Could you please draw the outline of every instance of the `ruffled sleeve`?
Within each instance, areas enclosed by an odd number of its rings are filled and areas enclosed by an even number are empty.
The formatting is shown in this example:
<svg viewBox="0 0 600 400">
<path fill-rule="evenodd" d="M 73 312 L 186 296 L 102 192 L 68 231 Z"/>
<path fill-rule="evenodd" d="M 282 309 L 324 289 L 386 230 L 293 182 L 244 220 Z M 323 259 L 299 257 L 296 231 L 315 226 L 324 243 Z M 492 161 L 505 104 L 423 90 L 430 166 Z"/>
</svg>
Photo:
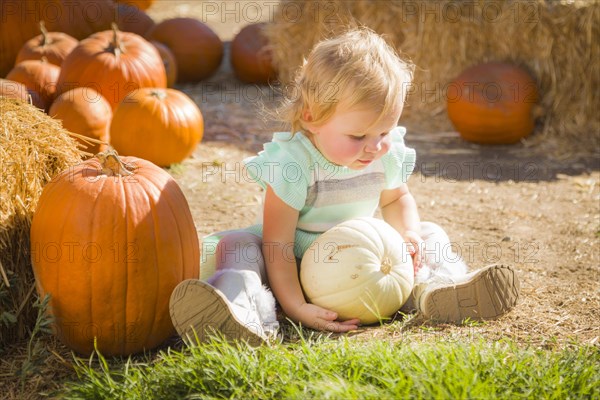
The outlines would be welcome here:
<svg viewBox="0 0 600 400">
<path fill-rule="evenodd" d="M 287 132 L 278 132 L 273 135 L 273 140 L 263 146 L 263 150 L 256 156 L 244 159 L 245 169 L 249 177 L 265 189 L 269 185 L 276 195 L 287 204 L 297 210 L 301 210 L 305 204 L 309 179 L 308 163 L 306 152 L 297 139 Z"/>
<path fill-rule="evenodd" d="M 403 127 L 397 127 L 390 132 L 392 143 L 390 150 L 382 159 L 385 171 L 386 185 L 386 189 L 391 189 L 396 188 L 407 182 L 415 167 L 416 161 L 416 153 L 414 149 L 406 147 L 404 143 L 404 136 L 407 130 Z"/>
</svg>

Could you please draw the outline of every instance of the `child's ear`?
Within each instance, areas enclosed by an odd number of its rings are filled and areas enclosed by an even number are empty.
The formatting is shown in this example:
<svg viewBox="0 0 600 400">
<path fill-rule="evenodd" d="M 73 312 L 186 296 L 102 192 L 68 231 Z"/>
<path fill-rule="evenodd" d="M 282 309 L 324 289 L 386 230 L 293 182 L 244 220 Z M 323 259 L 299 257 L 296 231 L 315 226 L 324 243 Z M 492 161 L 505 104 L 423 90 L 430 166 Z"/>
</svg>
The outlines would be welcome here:
<svg viewBox="0 0 600 400">
<path fill-rule="evenodd" d="M 314 131 L 315 127 L 312 122 L 313 121 L 313 117 L 309 109 L 305 108 L 302 112 L 301 117 L 302 121 L 301 124 L 304 129 L 310 132 L 315 133 Z"/>
<path fill-rule="evenodd" d="M 313 121 L 313 118 L 311 113 L 309 109 L 307 108 L 305 108 L 302 112 L 302 120 L 309 123 Z"/>
</svg>

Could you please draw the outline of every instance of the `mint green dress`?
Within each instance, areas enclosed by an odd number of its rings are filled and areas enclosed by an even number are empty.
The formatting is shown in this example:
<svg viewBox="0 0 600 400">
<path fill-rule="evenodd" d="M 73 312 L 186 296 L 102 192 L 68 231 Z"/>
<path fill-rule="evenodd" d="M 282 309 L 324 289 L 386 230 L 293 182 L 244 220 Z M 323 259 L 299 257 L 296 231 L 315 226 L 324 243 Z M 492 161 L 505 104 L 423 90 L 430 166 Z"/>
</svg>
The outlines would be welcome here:
<svg viewBox="0 0 600 400">
<path fill-rule="evenodd" d="M 405 128 L 397 127 L 390 132 L 392 144 L 388 153 L 362 170 L 355 170 L 329 162 L 303 133 L 276 132 L 273 137 L 272 141 L 264 145 L 264 149 L 255 156 L 245 159 L 244 163 L 247 174 L 264 189 L 269 185 L 276 195 L 288 205 L 299 211 L 299 217 L 296 229 L 294 249 L 295 256 L 300 259 L 308 248 L 319 235 L 336 225 L 350 219 L 373 216 L 378 206 L 381 192 L 386 189 L 397 188 L 407 181 L 414 169 L 417 155 L 414 150 L 405 146 L 404 142 Z M 215 252 L 217 244 L 226 234 L 241 230 L 262 237 L 262 223 L 245 228 L 215 233 L 203 238 L 201 262 L 201 280 L 210 277 L 215 271 Z M 258 218 L 262 222 L 262 214 Z"/>
</svg>

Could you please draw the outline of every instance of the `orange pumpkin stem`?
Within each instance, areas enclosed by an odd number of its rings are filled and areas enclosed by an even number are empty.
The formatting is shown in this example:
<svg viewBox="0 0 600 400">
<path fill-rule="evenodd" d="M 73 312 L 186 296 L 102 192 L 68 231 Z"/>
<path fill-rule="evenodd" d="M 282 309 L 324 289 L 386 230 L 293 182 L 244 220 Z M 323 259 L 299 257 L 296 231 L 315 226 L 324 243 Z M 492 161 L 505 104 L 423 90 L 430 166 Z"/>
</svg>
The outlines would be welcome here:
<svg viewBox="0 0 600 400">
<path fill-rule="evenodd" d="M 133 174 L 135 167 L 129 164 L 124 163 L 118 156 L 118 153 L 113 149 L 109 149 L 99 153 L 95 156 L 100 162 L 102 169 L 102 173 L 108 176 L 128 176 Z"/>
<path fill-rule="evenodd" d="M 50 42 L 48 36 L 48 32 L 45 26 L 45 23 L 42 19 L 39 24 L 40 26 L 40 30 L 42 35 L 42 39 L 39 45 L 43 47 L 50 44 Z"/>
<path fill-rule="evenodd" d="M 160 100 L 161 100 L 167 97 L 167 96 L 164 90 L 157 89 L 150 91 L 150 96 L 155 97 Z"/>
<path fill-rule="evenodd" d="M 117 25 L 114 21 L 112 24 L 113 36 L 113 43 L 112 41 L 110 50 L 114 53 L 117 58 L 121 55 L 120 54 L 125 52 L 123 46 L 122 48 L 122 43 L 118 36 L 118 34 L 119 30 Z"/>
</svg>

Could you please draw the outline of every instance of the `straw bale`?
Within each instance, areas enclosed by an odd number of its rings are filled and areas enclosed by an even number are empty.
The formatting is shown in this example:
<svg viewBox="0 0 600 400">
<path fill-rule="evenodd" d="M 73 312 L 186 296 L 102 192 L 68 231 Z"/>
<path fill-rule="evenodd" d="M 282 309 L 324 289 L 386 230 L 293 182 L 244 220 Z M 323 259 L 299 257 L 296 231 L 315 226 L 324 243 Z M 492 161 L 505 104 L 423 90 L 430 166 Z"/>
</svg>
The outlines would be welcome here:
<svg viewBox="0 0 600 400">
<path fill-rule="evenodd" d="M 83 154 L 71 133 L 63 129 L 60 121 L 53 119 L 37 108 L 20 100 L 0 97 L 0 267 L 0 348 L 11 342 L 28 337 L 36 315 L 31 306 L 36 297 L 34 279 L 30 261 L 29 233 L 31 220 L 43 187 L 50 179 L 61 171 L 81 161 Z"/>
<path fill-rule="evenodd" d="M 585 151 L 600 140 L 600 114 L 596 110 L 600 101 L 599 83 L 600 79 L 600 2 L 593 1 L 495 0 L 474 0 L 470 1 L 442 0 L 433 2 L 421 0 L 370 1 L 366 0 L 345 1 L 333 0 L 307 2 L 291 0 L 283 0 L 275 14 L 274 21 L 265 31 L 273 46 L 273 56 L 283 87 L 291 83 L 295 72 L 314 44 L 323 38 L 333 36 L 353 26 L 365 25 L 382 34 L 406 57 L 416 64 L 414 84 L 409 93 L 403 119 L 423 125 L 427 120 L 432 122 L 427 130 L 452 130 L 446 111 L 446 92 L 452 79 L 469 66 L 488 61 L 509 61 L 526 68 L 537 81 L 541 95 L 537 133 L 529 139 L 529 144 L 543 145 L 551 139 L 558 141 L 561 152 Z"/>
</svg>

